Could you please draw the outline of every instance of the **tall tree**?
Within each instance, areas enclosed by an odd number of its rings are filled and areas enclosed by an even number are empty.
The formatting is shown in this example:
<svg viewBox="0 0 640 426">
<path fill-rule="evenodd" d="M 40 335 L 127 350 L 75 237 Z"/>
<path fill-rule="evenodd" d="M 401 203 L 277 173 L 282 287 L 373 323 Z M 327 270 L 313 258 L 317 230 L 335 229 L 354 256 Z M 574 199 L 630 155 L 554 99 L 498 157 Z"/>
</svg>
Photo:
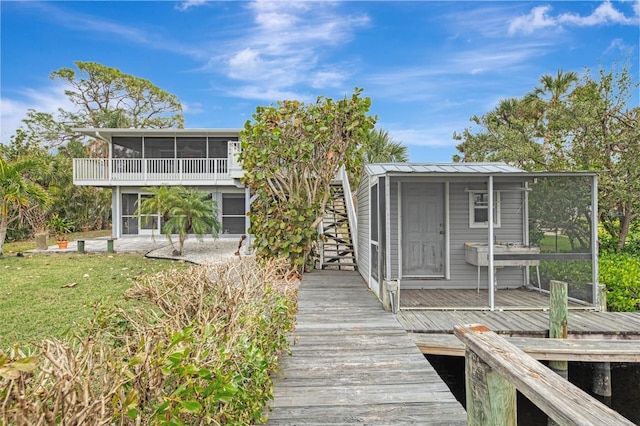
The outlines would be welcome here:
<svg viewBox="0 0 640 426">
<path fill-rule="evenodd" d="M 367 115 L 370 107 L 370 99 L 360 97 L 363 90 L 356 88 L 353 95 L 338 101 L 322 97 L 318 98 L 315 104 L 304 104 L 297 101 L 280 101 L 275 106 L 258 107 L 252 121 L 248 121 L 240 135 L 242 147 L 240 158 L 246 171 L 243 182 L 255 191 L 256 198 L 252 205 L 251 230 L 256 236 L 253 245 L 257 255 L 264 258 L 279 257 L 287 259 L 292 267 L 303 273 L 317 238 L 317 226 L 322 219 L 330 194 L 330 183 L 342 165 L 354 175 L 361 169 L 363 158 L 363 147 L 375 122 L 374 118 Z"/>
<path fill-rule="evenodd" d="M 74 63 L 78 71 L 65 67 L 51 73 L 51 78 L 66 82 L 71 87 L 64 92 L 76 109 L 72 112 L 59 110 L 60 121 L 71 127 L 103 127 L 162 128 L 183 127 L 182 105 L 176 96 L 156 86 L 149 80 L 123 73 L 118 69 L 110 67 L 94 62 L 78 62 Z M 95 139 L 90 146 L 95 156 L 105 156 L 105 143 Z"/>
<path fill-rule="evenodd" d="M 364 151 L 365 162 L 370 163 L 404 162 L 408 161 L 407 147 L 393 139 L 385 129 L 372 129 L 369 133 L 367 142 Z"/>
<path fill-rule="evenodd" d="M 476 162 L 481 161 L 503 161 L 520 168 L 531 170 L 546 169 L 546 162 L 541 147 L 536 140 L 536 127 L 535 123 L 537 114 L 534 106 L 529 102 L 516 98 L 502 99 L 497 107 L 493 110 L 481 116 L 474 115 L 469 119 L 477 127 L 481 127 L 482 131 L 475 132 L 470 128 L 464 129 L 462 133 L 454 132 L 453 136 L 455 140 L 461 141 L 456 147 L 462 156 L 454 155 L 454 161 Z"/>
<path fill-rule="evenodd" d="M 3 257 L 3 247 L 5 240 L 9 221 L 19 219 L 32 204 L 43 205 L 49 201 L 48 195 L 42 187 L 29 179 L 29 170 L 40 167 L 40 163 L 36 159 L 30 158 L 19 159 L 12 161 L 7 161 L 3 155 L 0 155 L 0 257 Z M 17 212 L 17 216 L 10 218 L 11 211 Z"/>
<path fill-rule="evenodd" d="M 633 80 L 624 67 L 621 71 L 600 71 L 595 79 L 588 69 L 580 80 L 574 73 L 558 72 L 555 78 L 548 75 L 542 77 L 540 86 L 517 101 L 529 110 L 521 124 L 523 131 L 518 132 L 515 138 L 512 132 L 513 127 L 500 121 L 503 108 L 499 107 L 480 118 L 475 116 L 470 119 L 481 128 L 477 131 L 467 129 L 453 136 L 462 142 L 456 147 L 461 154 L 455 158 L 464 161 L 501 160 L 528 170 L 580 170 L 603 171 L 599 175 L 599 219 L 604 228 L 616 242 L 618 250 L 623 248 L 633 223 L 640 218 L 640 133 L 638 108 L 629 108 L 628 103 L 634 90 L 638 90 L 638 82 Z"/>
</svg>

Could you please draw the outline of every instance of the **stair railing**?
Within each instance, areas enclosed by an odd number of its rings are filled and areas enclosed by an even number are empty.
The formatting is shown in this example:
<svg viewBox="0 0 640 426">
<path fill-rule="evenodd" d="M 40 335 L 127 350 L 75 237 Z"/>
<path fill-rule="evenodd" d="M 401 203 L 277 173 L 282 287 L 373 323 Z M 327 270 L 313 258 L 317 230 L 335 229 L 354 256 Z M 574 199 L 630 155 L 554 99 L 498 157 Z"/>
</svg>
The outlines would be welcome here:
<svg viewBox="0 0 640 426">
<path fill-rule="evenodd" d="M 357 264 L 358 260 L 357 227 L 357 222 L 355 206 L 354 204 L 348 177 L 344 165 L 342 165 L 337 173 L 336 180 L 340 180 L 342 184 L 348 217 L 350 236 L 354 250 L 354 254 Z"/>
</svg>

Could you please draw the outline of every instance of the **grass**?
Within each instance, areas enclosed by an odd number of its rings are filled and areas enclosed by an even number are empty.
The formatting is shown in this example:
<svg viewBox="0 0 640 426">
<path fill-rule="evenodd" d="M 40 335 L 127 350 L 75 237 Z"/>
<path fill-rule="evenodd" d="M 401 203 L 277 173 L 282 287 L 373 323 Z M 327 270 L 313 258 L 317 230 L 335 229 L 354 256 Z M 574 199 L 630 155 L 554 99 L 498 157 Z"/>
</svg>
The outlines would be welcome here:
<svg viewBox="0 0 640 426">
<path fill-rule="evenodd" d="M 186 268 L 186 264 L 174 261 L 149 259 L 137 254 L 123 254 L 69 255 L 65 254 L 35 255 L 28 254 L 24 257 L 10 256 L 0 260 L 0 273 L 3 277 L 0 286 L 0 349 L 8 349 L 15 341 L 23 345 L 34 342 L 38 342 L 47 337 L 60 337 L 66 329 L 89 318 L 93 310 L 87 304 L 100 299 L 107 299 L 112 303 L 123 304 L 123 293 L 136 277 L 169 269 Z"/>
<path fill-rule="evenodd" d="M 570 244 L 569 239 L 566 235 L 558 235 L 556 241 L 556 235 L 545 234 L 540 244 L 541 250 L 543 252 L 573 252 Z"/>
<path fill-rule="evenodd" d="M 18 241 L 4 244 L 3 251 L 5 255 L 17 253 L 35 249 L 36 247 L 35 241 L 32 239 L 30 240 Z M 86 239 L 109 236 L 111 235 L 111 230 L 96 230 L 92 231 L 71 233 L 67 235 L 69 241 L 73 241 L 80 238 Z M 51 246 L 56 245 L 56 240 L 55 235 L 51 234 L 49 238 L 49 243 Z"/>
</svg>

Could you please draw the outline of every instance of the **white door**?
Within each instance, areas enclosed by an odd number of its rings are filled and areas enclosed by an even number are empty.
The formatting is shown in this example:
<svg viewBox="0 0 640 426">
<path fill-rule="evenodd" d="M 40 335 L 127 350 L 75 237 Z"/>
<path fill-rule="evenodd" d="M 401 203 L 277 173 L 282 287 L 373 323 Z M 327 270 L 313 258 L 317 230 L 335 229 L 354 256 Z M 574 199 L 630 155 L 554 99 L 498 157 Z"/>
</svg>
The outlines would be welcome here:
<svg viewBox="0 0 640 426">
<path fill-rule="evenodd" d="M 444 277 L 445 268 L 444 261 L 445 234 L 444 211 L 444 184 L 402 183 L 402 276 L 407 277 Z"/>
</svg>

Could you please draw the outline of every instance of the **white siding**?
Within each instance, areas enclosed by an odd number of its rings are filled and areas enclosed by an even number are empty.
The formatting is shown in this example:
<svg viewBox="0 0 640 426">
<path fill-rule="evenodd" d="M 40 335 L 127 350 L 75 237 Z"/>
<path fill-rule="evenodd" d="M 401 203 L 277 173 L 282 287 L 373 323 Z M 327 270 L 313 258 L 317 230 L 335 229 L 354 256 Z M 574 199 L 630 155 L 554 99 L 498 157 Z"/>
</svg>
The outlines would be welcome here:
<svg viewBox="0 0 640 426">
<path fill-rule="evenodd" d="M 364 172 L 357 191 L 357 219 L 358 223 L 357 232 L 358 256 L 357 263 L 359 272 L 367 284 L 369 283 L 370 269 L 370 251 L 369 208 L 370 205 L 369 200 L 369 178 Z"/>
</svg>

